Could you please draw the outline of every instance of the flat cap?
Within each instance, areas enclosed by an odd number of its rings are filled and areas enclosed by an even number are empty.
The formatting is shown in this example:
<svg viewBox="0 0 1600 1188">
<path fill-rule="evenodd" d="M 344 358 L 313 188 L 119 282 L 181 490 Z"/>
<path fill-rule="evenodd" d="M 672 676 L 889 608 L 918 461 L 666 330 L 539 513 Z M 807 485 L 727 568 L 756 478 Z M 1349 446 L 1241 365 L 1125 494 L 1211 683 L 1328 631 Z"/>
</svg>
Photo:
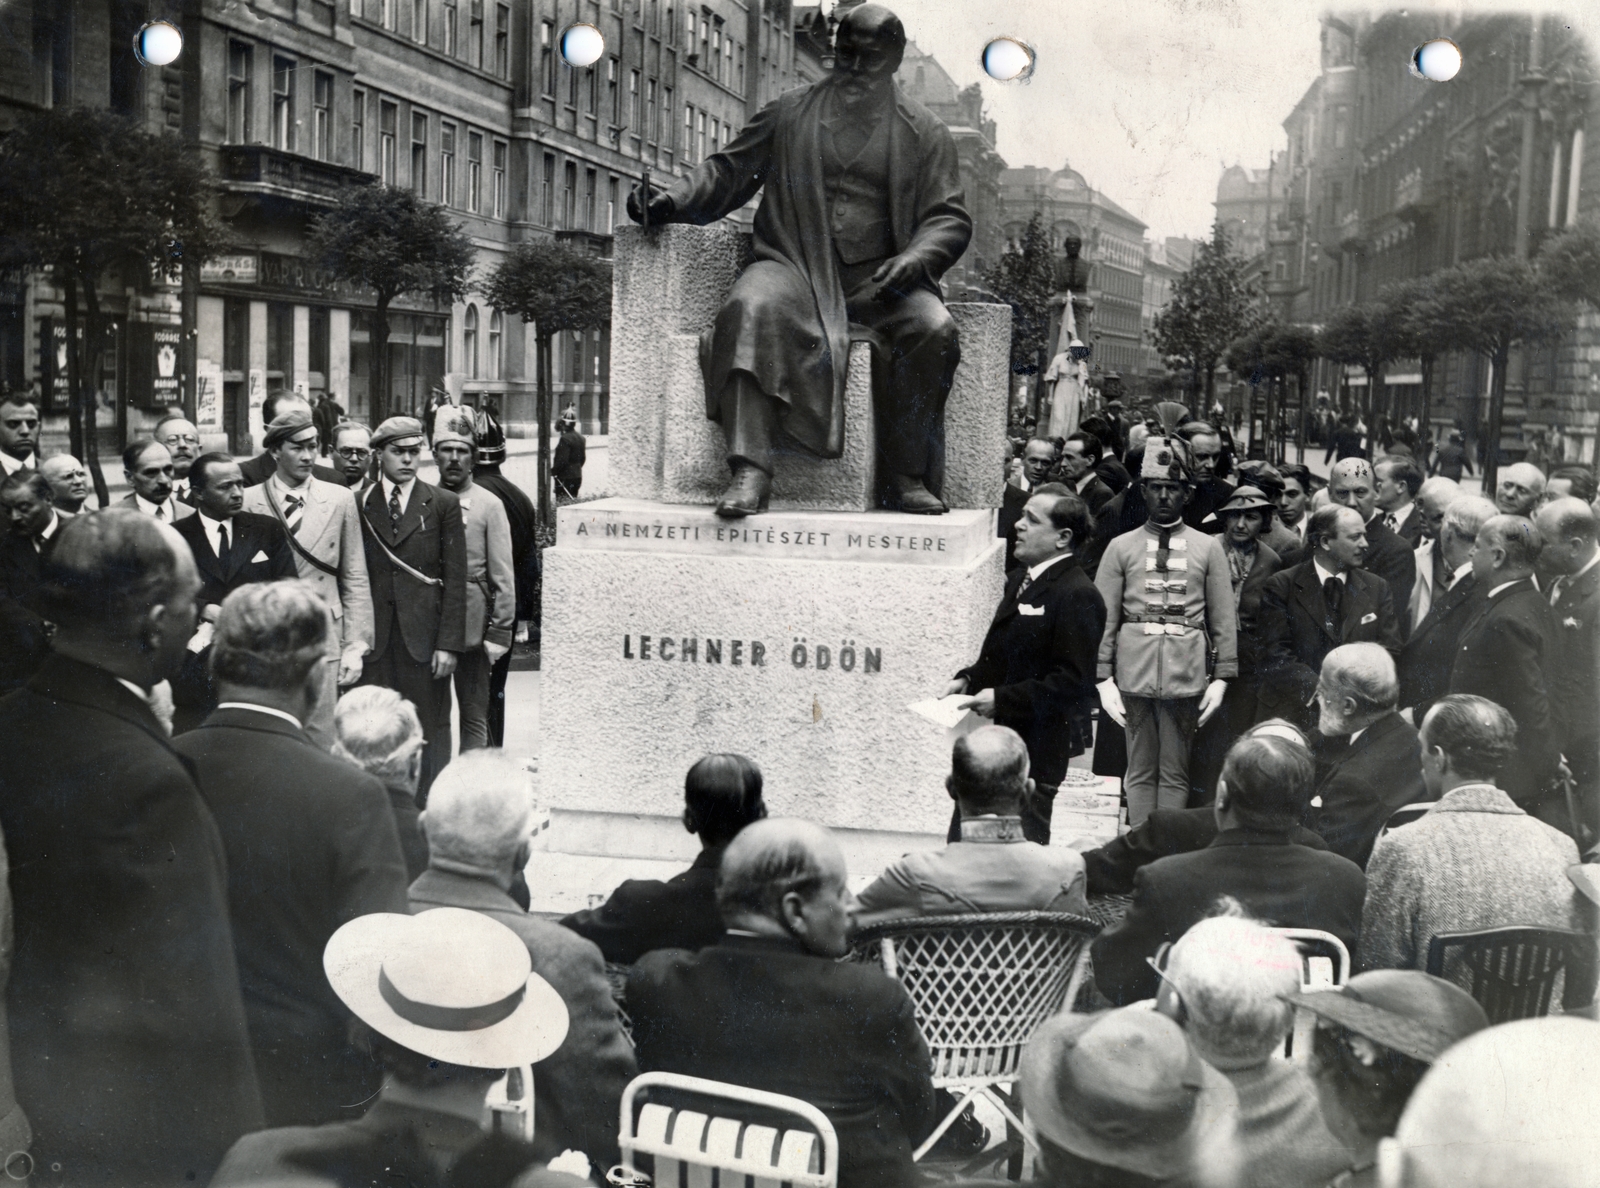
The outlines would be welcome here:
<svg viewBox="0 0 1600 1188">
<path fill-rule="evenodd" d="M 408 445 L 413 444 L 420 446 L 425 444 L 426 439 L 422 423 L 415 418 L 407 416 L 394 416 L 383 421 L 374 431 L 371 441 L 371 448 L 375 451 L 383 449 L 388 444 Z"/>
<path fill-rule="evenodd" d="M 264 435 L 264 445 L 268 448 L 276 447 L 297 436 L 303 431 L 309 429 L 315 432 L 315 427 L 311 414 L 303 408 L 295 407 L 275 417 L 266 428 Z"/>
</svg>

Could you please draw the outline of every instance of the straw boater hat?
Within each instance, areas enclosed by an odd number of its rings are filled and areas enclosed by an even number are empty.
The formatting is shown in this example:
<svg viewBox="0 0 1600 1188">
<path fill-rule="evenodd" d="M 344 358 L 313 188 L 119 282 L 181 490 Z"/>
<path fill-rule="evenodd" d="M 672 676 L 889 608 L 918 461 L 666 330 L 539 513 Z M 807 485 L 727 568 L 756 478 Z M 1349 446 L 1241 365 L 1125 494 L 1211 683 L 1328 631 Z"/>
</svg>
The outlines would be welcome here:
<svg viewBox="0 0 1600 1188">
<path fill-rule="evenodd" d="M 1414 970 L 1377 970 L 1355 976 L 1338 989 L 1284 996 L 1289 1002 L 1361 1036 L 1382 1047 L 1430 1064 L 1457 1042 L 1490 1025 L 1483 1009 L 1464 989 L 1442 979 Z"/>
<path fill-rule="evenodd" d="M 533 970 L 526 944 L 506 926 L 478 912 L 447 906 L 412 915 L 377 913 L 351 919 L 333 934 L 324 951 L 324 968 L 333 991 L 358 1018 L 383 1036 L 412 1051 L 442 1062 L 470 1067 L 497 1069 L 532 1064 L 556 1052 L 567 1034 L 568 1014 L 560 995 Z"/>
<path fill-rule="evenodd" d="M 1195 1054 L 1181 1028 L 1165 1015 L 1136 1006 L 1095 1014 L 1070 1014 L 1055 1016 L 1036 1033 L 1023 1052 L 1019 1079 L 1025 1108 L 1041 1136 L 1078 1157 L 1163 1181 L 1201 1170 L 1213 1174 L 1224 1171 L 1235 1156 L 1234 1135 L 1238 1111 L 1237 1096 L 1229 1080 Z"/>
<path fill-rule="evenodd" d="M 443 405 L 436 412 L 434 422 L 433 444 L 436 448 L 443 441 L 456 441 L 465 443 L 470 449 L 476 446 L 476 428 L 472 410 L 454 405 Z"/>
<path fill-rule="evenodd" d="M 422 423 L 415 418 L 407 416 L 393 416 L 382 422 L 374 432 L 371 441 L 371 447 L 375 452 L 383 449 L 386 445 L 395 444 L 401 446 L 416 445 L 420 447 L 427 443 Z"/>
</svg>

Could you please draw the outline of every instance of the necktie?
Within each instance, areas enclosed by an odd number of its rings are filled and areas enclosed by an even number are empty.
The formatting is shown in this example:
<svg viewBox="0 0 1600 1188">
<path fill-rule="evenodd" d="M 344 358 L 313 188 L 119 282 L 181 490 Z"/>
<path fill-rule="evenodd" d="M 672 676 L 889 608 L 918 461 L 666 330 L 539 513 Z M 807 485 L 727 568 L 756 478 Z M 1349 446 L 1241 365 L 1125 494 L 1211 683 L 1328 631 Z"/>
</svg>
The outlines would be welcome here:
<svg viewBox="0 0 1600 1188">
<path fill-rule="evenodd" d="M 288 493 L 285 498 L 285 520 L 288 531 L 292 534 L 297 535 L 301 523 L 303 510 L 305 501 L 303 497 Z"/>
<path fill-rule="evenodd" d="M 226 522 L 218 526 L 218 559 L 223 570 L 227 571 L 230 564 L 230 547 Z"/>
<path fill-rule="evenodd" d="M 1337 577 L 1330 577 L 1323 582 L 1323 591 L 1328 614 L 1328 623 L 1332 633 L 1337 636 L 1341 621 L 1340 609 L 1342 598 L 1343 586 Z"/>
<path fill-rule="evenodd" d="M 165 512 L 165 504 L 157 504 L 153 516 L 159 521 L 163 521 L 166 519 Z"/>
<path fill-rule="evenodd" d="M 1393 513 L 1385 513 L 1383 519 L 1383 526 L 1392 531 L 1396 531 L 1398 527 L 1398 521 Z"/>
<path fill-rule="evenodd" d="M 1033 576 L 1031 570 L 1025 570 L 1016 592 L 1015 598 L 1020 601 L 1020 598 L 1033 582 Z"/>
<path fill-rule="evenodd" d="M 1565 580 L 1565 576 L 1557 576 L 1552 583 L 1550 595 L 1550 604 L 1553 608 L 1557 603 L 1562 585 Z"/>
<path fill-rule="evenodd" d="M 392 532 L 397 536 L 402 513 L 397 486 L 392 486 L 388 503 L 388 509 L 391 522 Z"/>
</svg>

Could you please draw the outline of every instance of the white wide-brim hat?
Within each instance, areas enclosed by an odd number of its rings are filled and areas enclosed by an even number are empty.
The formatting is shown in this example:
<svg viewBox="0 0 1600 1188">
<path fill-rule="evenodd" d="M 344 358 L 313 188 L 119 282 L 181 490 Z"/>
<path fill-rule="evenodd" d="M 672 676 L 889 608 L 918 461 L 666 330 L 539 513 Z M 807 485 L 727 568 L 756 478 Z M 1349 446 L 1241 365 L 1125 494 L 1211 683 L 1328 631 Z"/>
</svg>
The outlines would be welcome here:
<svg viewBox="0 0 1600 1188">
<path fill-rule="evenodd" d="M 568 1012 L 559 994 L 533 970 L 526 945 L 511 929 L 481 913 L 447 906 L 412 915 L 377 913 L 351 919 L 333 934 L 324 951 L 324 969 L 333 991 L 356 1016 L 388 1039 L 430 1058 L 467 1067 L 505 1068 L 536 1063 L 559 1050 L 569 1027 Z"/>
</svg>

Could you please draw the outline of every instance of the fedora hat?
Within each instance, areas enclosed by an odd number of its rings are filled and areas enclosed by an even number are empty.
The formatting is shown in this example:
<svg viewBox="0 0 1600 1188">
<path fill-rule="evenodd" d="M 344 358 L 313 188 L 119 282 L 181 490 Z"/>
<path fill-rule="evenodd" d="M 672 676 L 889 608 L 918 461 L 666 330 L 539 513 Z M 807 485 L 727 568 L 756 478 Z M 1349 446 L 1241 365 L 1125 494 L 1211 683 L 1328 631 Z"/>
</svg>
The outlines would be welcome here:
<svg viewBox="0 0 1600 1188">
<path fill-rule="evenodd" d="M 504 925 L 476 911 L 446 907 L 411 915 L 376 913 L 350 920 L 333 934 L 324 950 L 324 968 L 333 991 L 358 1018 L 388 1039 L 422 1055 L 451 1064 L 491 1069 L 527 1065 L 543 1059 L 558 1050 L 568 1030 L 568 1014 L 560 995 L 533 970 L 525 942 Z"/>
<path fill-rule="evenodd" d="M 1020 1078 L 1024 1106 L 1041 1136 L 1082 1159 L 1123 1169 L 1156 1180 L 1174 1179 L 1201 1170 L 1214 1174 L 1235 1156 L 1234 1135 L 1239 1108 L 1232 1084 L 1196 1054 L 1179 1026 L 1166 1016 L 1138 1005 L 1096 1014 L 1064 1014 L 1045 1023 L 1023 1051 Z"/>
<path fill-rule="evenodd" d="M 1431 1064 L 1447 1049 L 1490 1024 L 1482 1007 L 1463 989 L 1450 982 L 1416 970 L 1375 970 L 1355 976 L 1338 989 L 1285 996 L 1286 1001 L 1397 1053 Z"/>
</svg>

